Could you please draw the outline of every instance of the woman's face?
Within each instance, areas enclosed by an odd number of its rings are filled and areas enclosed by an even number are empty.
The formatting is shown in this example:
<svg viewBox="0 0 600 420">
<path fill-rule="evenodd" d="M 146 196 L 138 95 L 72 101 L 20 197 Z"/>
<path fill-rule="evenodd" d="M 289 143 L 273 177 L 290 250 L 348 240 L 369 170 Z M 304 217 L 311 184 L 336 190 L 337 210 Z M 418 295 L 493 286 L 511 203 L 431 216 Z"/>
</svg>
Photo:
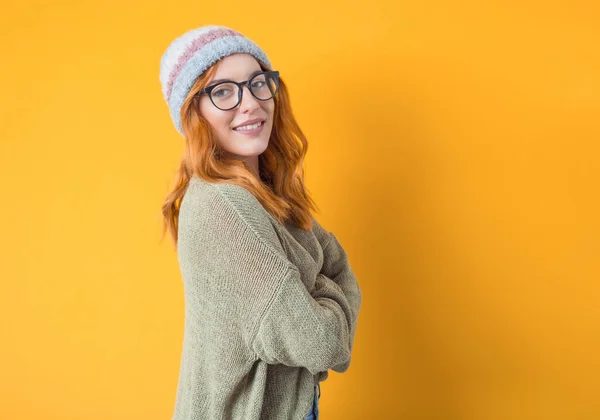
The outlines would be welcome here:
<svg viewBox="0 0 600 420">
<path fill-rule="evenodd" d="M 258 169 L 258 156 L 266 150 L 272 129 L 274 109 L 274 99 L 263 101 L 257 100 L 244 85 L 241 103 L 237 107 L 226 111 L 221 110 L 214 106 L 209 96 L 205 94 L 200 96 L 200 113 L 211 125 L 226 156 L 246 161 L 254 167 Z M 240 82 L 249 80 L 255 71 L 262 71 L 258 61 L 250 54 L 240 53 L 225 57 L 220 61 L 216 72 L 208 81 L 206 86 L 208 87 L 216 83 L 220 79 Z M 242 126 L 255 119 L 264 121 L 258 132 L 236 131 L 234 127 Z"/>
</svg>

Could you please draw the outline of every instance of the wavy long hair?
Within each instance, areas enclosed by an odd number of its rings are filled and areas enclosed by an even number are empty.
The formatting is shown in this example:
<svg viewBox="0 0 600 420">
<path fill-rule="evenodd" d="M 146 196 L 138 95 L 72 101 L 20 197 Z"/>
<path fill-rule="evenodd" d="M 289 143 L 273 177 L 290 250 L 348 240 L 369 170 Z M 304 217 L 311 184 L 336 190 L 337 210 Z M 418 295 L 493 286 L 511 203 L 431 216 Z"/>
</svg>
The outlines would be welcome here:
<svg viewBox="0 0 600 420">
<path fill-rule="evenodd" d="M 308 148 L 308 142 L 293 114 L 288 90 L 284 81 L 280 76 L 278 92 L 273 99 L 275 101 L 272 130 L 267 148 L 259 157 L 259 180 L 254 176 L 247 164 L 243 161 L 225 157 L 218 143 L 216 135 L 207 120 L 200 114 L 199 101 L 195 100 L 195 94 L 205 87 L 208 81 L 216 71 L 218 61 L 197 78 L 182 106 L 180 113 L 185 140 L 184 152 L 179 167 L 176 171 L 174 186 L 168 194 L 162 206 L 163 226 L 161 242 L 168 230 L 176 247 L 178 239 L 178 218 L 181 201 L 194 174 L 207 182 L 236 184 L 245 188 L 253 194 L 269 213 L 281 222 L 290 221 L 304 230 L 312 230 L 312 217 L 311 210 L 318 211 L 318 207 L 311 197 L 304 183 L 304 171 L 303 164 Z M 257 60 L 263 71 L 273 70 L 260 61 Z"/>
</svg>

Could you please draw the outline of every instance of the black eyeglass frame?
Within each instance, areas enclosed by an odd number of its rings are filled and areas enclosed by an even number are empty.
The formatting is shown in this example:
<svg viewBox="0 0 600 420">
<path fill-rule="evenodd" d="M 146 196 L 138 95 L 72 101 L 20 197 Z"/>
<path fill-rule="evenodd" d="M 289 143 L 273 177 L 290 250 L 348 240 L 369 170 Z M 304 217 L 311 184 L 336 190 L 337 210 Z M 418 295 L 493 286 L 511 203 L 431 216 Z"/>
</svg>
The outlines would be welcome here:
<svg viewBox="0 0 600 420">
<path fill-rule="evenodd" d="M 255 99 L 262 101 L 266 101 L 274 98 L 279 88 L 279 71 L 263 71 L 255 75 L 249 80 L 241 82 L 226 80 L 204 88 L 198 92 L 195 96 L 198 97 L 202 94 L 208 94 L 211 101 L 216 108 L 225 111 L 233 109 L 237 107 L 241 103 L 243 94 L 243 87 L 247 86 L 249 91 Z M 211 94 L 212 90 L 221 85 L 228 83 L 232 83 L 238 86 L 238 101 L 233 107 L 225 109 L 218 107 L 214 102 Z M 258 98 L 252 91 L 251 86 L 251 82 L 257 77 L 262 75 L 275 80 L 275 90 L 272 94 L 272 98 L 264 99 Z"/>
</svg>

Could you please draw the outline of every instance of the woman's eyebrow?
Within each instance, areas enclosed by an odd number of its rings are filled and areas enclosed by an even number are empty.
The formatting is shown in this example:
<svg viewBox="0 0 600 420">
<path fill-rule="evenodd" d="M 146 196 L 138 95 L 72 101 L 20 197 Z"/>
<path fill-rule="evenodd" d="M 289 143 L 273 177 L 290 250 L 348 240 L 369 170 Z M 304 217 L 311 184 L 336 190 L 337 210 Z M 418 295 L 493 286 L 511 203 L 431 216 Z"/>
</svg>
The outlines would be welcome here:
<svg viewBox="0 0 600 420">
<path fill-rule="evenodd" d="M 225 81 L 232 81 L 229 79 L 216 79 L 210 82 L 211 85 L 214 84 Z M 262 72 L 262 70 L 257 70 L 250 74 L 250 76 L 248 77 L 248 81 L 250 79 L 257 74 Z"/>
</svg>

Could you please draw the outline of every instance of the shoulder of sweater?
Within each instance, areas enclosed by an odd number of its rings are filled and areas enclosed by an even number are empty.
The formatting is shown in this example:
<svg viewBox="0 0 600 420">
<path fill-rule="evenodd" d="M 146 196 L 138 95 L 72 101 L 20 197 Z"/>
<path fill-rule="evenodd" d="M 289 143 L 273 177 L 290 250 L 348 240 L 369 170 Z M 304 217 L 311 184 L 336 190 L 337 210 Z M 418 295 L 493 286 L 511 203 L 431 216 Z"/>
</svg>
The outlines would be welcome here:
<svg viewBox="0 0 600 420">
<path fill-rule="evenodd" d="M 192 219 L 194 225 L 206 225 L 210 226 L 217 222 L 221 224 L 225 222 L 234 226 L 231 227 L 243 227 L 248 229 L 254 238 L 265 245 L 269 251 L 289 263 L 283 246 L 276 230 L 267 211 L 253 194 L 240 185 L 227 183 L 215 183 L 207 182 L 194 176 L 190 181 L 189 185 L 181 204 L 180 215 L 180 225 L 186 226 L 186 219 Z"/>
</svg>

